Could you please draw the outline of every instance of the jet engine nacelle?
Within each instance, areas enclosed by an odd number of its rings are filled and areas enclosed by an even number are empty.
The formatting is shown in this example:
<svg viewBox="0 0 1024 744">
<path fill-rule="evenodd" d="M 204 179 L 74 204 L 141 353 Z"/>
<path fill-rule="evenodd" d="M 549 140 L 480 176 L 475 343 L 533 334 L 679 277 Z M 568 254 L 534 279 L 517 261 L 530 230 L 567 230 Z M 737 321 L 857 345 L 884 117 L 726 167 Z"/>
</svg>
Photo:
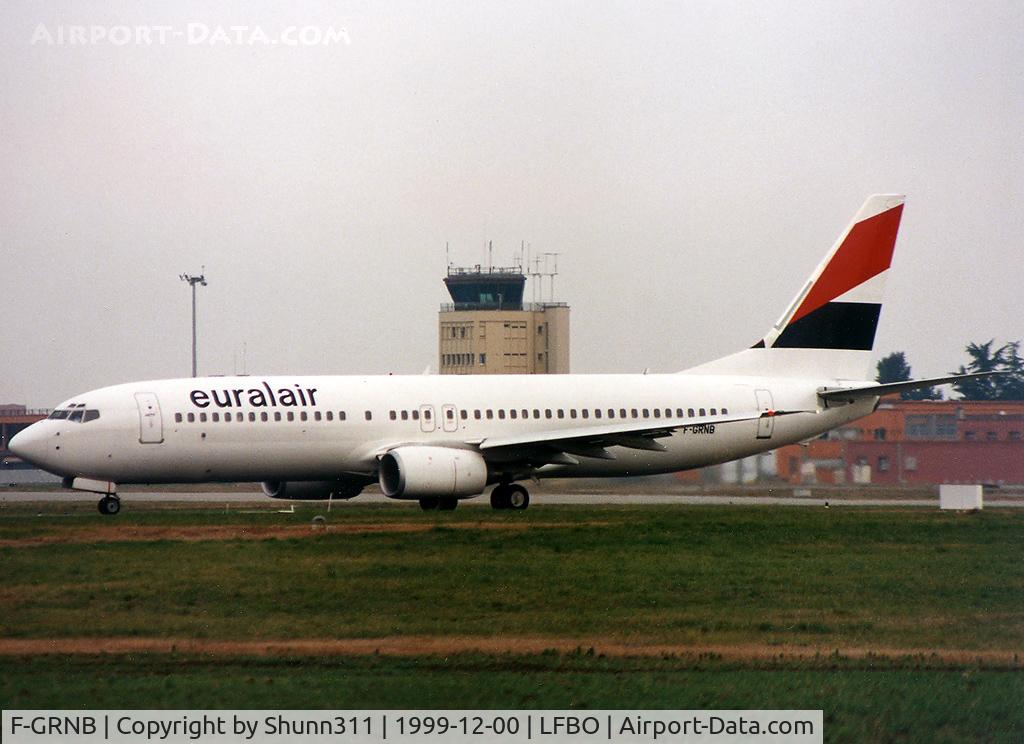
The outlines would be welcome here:
<svg viewBox="0 0 1024 744">
<path fill-rule="evenodd" d="M 397 499 L 415 499 L 431 497 L 468 497 L 480 494 L 487 485 L 488 473 L 486 460 L 476 451 L 432 446 L 405 446 L 391 450 L 380 459 L 379 484 L 385 496 Z"/>
<path fill-rule="evenodd" d="M 269 481 L 261 483 L 261 488 L 266 496 L 277 499 L 300 500 L 326 500 L 330 498 L 348 499 L 357 496 L 362 490 L 366 483 L 340 480 L 332 481 Z"/>
</svg>

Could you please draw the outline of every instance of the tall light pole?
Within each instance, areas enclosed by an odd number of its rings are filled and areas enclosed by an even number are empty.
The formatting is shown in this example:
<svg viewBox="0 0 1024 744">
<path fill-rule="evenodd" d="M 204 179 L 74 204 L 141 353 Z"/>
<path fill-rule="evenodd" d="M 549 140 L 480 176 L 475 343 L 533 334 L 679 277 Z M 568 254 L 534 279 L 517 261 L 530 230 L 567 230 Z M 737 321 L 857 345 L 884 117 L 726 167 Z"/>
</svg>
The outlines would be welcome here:
<svg viewBox="0 0 1024 744">
<path fill-rule="evenodd" d="M 192 276 L 184 273 L 180 275 L 180 279 L 190 284 L 192 291 L 192 377 L 197 377 L 197 348 L 196 299 L 196 289 L 197 285 L 207 286 L 204 274 L 197 276 Z M 204 271 L 206 267 L 202 267 Z"/>
</svg>

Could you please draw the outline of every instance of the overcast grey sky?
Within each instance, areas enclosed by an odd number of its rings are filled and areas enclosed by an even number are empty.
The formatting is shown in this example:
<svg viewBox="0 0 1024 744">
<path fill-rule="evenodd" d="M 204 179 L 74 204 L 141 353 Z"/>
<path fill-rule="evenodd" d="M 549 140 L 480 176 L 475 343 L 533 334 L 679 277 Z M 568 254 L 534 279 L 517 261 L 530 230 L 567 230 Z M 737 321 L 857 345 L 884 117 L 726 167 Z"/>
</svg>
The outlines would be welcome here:
<svg viewBox="0 0 1024 744">
<path fill-rule="evenodd" d="M 200 291 L 200 373 L 231 373 L 246 343 L 249 373 L 416 373 L 437 362 L 436 313 L 444 292 L 445 241 L 459 264 L 479 263 L 493 239 L 497 263 L 527 241 L 534 252 L 560 251 L 557 297 L 571 303 L 573 371 L 674 371 L 748 346 L 768 328 L 869 193 L 902 191 L 908 198 L 876 350 L 906 350 L 916 375 L 942 374 L 963 362 L 966 341 L 1021 339 L 1024 215 L 1024 4 L 1017 2 L 885 2 L 276 3 L 264 2 L 145 4 L 130 2 L 7 2 L 0 11 L 3 94 L 0 98 L 0 251 L 4 305 L 0 400 L 45 407 L 82 390 L 137 379 L 184 376 L 190 373 L 190 294 L 177 275 L 205 268 L 210 285 Z M 290 26 L 336 36 L 330 44 L 261 43 L 293 38 Z M 100 27 L 109 39 L 70 44 L 71 26 Z M 152 43 L 135 43 L 138 26 L 147 28 Z"/>
</svg>

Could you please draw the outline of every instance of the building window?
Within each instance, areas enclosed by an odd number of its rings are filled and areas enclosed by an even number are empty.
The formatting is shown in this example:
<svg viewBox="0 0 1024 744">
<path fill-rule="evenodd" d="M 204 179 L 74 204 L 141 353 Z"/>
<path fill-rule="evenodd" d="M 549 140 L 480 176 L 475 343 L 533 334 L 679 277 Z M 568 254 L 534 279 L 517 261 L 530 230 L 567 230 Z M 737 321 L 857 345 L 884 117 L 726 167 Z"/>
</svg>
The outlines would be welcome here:
<svg viewBox="0 0 1024 744">
<path fill-rule="evenodd" d="M 479 356 L 479 364 L 481 365 L 485 365 L 486 363 L 486 354 L 482 352 Z"/>
<path fill-rule="evenodd" d="M 887 472 L 889 469 L 889 460 L 888 456 L 882 455 L 878 457 L 878 472 Z"/>
<path fill-rule="evenodd" d="M 957 427 L 955 414 L 921 414 L 917 415 L 906 415 L 906 430 L 908 439 L 932 439 L 953 440 L 957 438 Z"/>
<path fill-rule="evenodd" d="M 1022 435 L 1021 431 L 1010 431 L 1007 438 L 1011 441 L 1019 441 L 1022 439 Z"/>
<path fill-rule="evenodd" d="M 915 471 L 917 468 L 917 458 L 913 456 L 906 456 L 904 462 L 904 469 L 907 471 Z"/>
<path fill-rule="evenodd" d="M 881 427 L 874 430 L 873 435 L 875 440 L 882 441 L 886 439 L 887 432 L 885 428 Z"/>
<path fill-rule="evenodd" d="M 976 432 L 971 430 L 969 430 L 964 432 L 964 439 L 968 441 L 974 441 L 977 439 Z"/>
<path fill-rule="evenodd" d="M 985 438 L 989 441 L 997 441 L 998 437 L 997 432 L 993 431 L 988 431 Z"/>
</svg>

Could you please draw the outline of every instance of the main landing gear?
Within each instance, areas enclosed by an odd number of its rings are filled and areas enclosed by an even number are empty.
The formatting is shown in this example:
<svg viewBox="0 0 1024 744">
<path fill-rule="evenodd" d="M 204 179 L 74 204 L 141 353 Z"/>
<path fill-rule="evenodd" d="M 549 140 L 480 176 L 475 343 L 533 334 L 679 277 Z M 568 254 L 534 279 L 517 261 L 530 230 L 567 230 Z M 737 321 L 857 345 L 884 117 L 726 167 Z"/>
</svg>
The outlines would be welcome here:
<svg viewBox="0 0 1024 744">
<path fill-rule="evenodd" d="M 529 493 L 526 488 L 518 484 L 499 484 L 493 489 L 490 499 L 492 508 L 500 510 L 504 509 L 508 509 L 520 511 L 528 508 L 530 501 Z"/>
<path fill-rule="evenodd" d="M 121 508 L 120 500 L 117 496 L 109 495 L 105 495 L 98 503 L 98 509 L 100 513 L 106 516 L 112 516 L 118 514 Z"/>
</svg>

